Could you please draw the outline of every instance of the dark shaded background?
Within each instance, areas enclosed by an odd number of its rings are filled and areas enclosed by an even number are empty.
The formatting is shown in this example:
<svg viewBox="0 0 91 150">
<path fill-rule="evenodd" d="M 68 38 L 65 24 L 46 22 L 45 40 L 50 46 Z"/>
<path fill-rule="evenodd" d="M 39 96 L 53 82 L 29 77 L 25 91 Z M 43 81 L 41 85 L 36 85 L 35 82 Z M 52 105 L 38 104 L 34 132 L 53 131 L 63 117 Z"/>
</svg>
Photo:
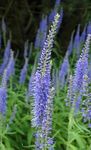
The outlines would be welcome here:
<svg viewBox="0 0 91 150">
<path fill-rule="evenodd" d="M 8 31 L 10 31 L 12 36 L 12 44 L 14 49 L 19 48 L 19 49 L 23 49 L 25 40 L 29 39 L 29 41 L 34 41 L 35 36 L 38 28 L 39 23 L 43 14 L 48 14 L 53 7 L 55 2 L 55 0 L 40 0 L 42 1 L 36 0 L 0 0 L 0 19 L 1 21 L 4 16 L 4 18 L 8 28 Z M 87 22 L 91 20 L 91 0 L 64 0 L 61 2 L 61 6 L 63 6 L 64 10 L 64 15 L 63 20 L 58 36 L 58 41 L 63 49 L 66 50 L 70 37 L 72 31 L 76 28 L 78 24 L 81 24 L 81 31 L 82 31 L 84 26 Z"/>
</svg>

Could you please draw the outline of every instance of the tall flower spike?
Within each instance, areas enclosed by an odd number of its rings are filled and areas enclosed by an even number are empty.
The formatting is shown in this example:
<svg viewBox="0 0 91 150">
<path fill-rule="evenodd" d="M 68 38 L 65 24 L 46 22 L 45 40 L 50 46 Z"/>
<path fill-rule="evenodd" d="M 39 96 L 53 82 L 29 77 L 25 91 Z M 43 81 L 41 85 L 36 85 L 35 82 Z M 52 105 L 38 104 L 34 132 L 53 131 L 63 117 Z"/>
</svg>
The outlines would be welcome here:
<svg viewBox="0 0 91 150">
<path fill-rule="evenodd" d="M 4 59 L 6 59 L 8 57 L 9 60 L 10 55 L 11 43 L 11 42 L 12 41 L 8 40 L 5 50 L 4 55 Z"/>
<path fill-rule="evenodd" d="M 90 42 L 91 36 L 90 34 L 88 34 L 85 44 L 79 59 L 77 62 L 75 72 L 74 78 L 73 82 L 74 92 L 77 91 L 79 91 L 81 89 L 83 81 L 83 77 L 86 71 L 87 71 L 88 65 L 88 55 Z"/>
<path fill-rule="evenodd" d="M 49 19 L 49 24 L 51 24 L 54 19 L 55 14 L 56 16 L 57 10 L 54 8 L 49 15 L 48 21 Z"/>
<path fill-rule="evenodd" d="M 85 26 L 82 33 L 80 37 L 80 44 L 85 42 L 87 32 L 86 34 L 86 30 L 87 26 L 85 24 Z"/>
<path fill-rule="evenodd" d="M 2 85 L 5 86 L 6 86 L 9 79 L 14 72 L 14 68 L 15 64 L 14 56 L 12 55 L 14 55 L 13 51 L 11 51 L 9 63 L 8 64 L 4 71 L 4 73 L 2 79 Z"/>
<path fill-rule="evenodd" d="M 40 55 L 40 60 L 38 64 L 38 70 L 40 70 L 43 75 L 45 72 L 45 70 L 47 66 L 50 62 L 51 53 L 53 45 L 53 41 L 56 33 L 58 22 L 58 21 L 60 17 L 59 13 L 58 15 L 57 13 L 56 16 L 55 16 L 53 24 L 51 25 L 51 29 L 49 31 L 49 35 L 48 35 L 46 40 L 44 44 L 44 46 L 42 50 L 41 57 Z"/>
<path fill-rule="evenodd" d="M 0 89 L 0 115 L 3 115 L 1 116 L 5 115 L 6 111 L 6 105 L 7 101 L 6 103 L 7 99 L 7 89 L 5 87 L 1 86 Z"/>
<path fill-rule="evenodd" d="M 41 48 L 42 50 L 43 46 L 43 45 L 45 41 L 47 33 L 47 15 L 45 18 L 44 17 L 40 23 L 40 26 L 37 33 L 35 41 L 35 48 Z"/>
<path fill-rule="evenodd" d="M 91 84 L 91 60 L 90 58 L 88 69 L 88 75 L 89 81 Z M 91 54 L 89 57 L 91 58 Z"/>
<path fill-rule="evenodd" d="M 52 149 L 53 150 L 53 140 L 54 139 L 50 138 L 52 127 L 52 119 L 53 105 L 54 90 L 54 88 L 52 87 L 49 92 L 49 95 L 48 100 L 46 105 L 45 114 L 44 119 L 43 117 L 42 128 L 42 132 L 38 130 L 36 134 L 36 150 L 42 149 L 46 149 L 47 147 L 48 150 Z"/>
<path fill-rule="evenodd" d="M 49 149 L 52 148 L 53 144 L 53 140 L 54 139 L 50 138 L 52 127 L 52 119 L 53 105 L 54 90 L 53 86 L 49 91 L 49 95 L 46 106 L 45 112 L 46 116 L 45 114 L 42 125 L 42 136 L 45 137 L 44 145 L 46 149 L 47 146 Z"/>
<path fill-rule="evenodd" d="M 56 0 L 55 5 L 55 7 L 60 5 L 61 1 L 62 0 Z"/>
<path fill-rule="evenodd" d="M 65 98 L 66 106 L 72 107 L 71 106 L 73 101 L 72 97 L 73 99 L 73 89 L 72 91 L 73 86 L 72 88 L 73 82 L 73 78 L 71 74 L 69 78 L 69 82 L 68 89 L 66 99 Z"/>
<path fill-rule="evenodd" d="M 90 21 L 87 27 L 87 34 L 91 34 L 91 23 Z"/>
<path fill-rule="evenodd" d="M 10 77 L 14 70 L 14 62 L 13 53 L 11 50 L 11 56 L 8 64 L 7 67 L 4 71 L 1 83 L 0 92 L 0 112 L 4 115 L 6 111 L 7 99 L 7 83 Z"/>
<path fill-rule="evenodd" d="M 59 78 L 61 87 L 63 87 L 65 85 L 66 77 L 68 73 L 69 69 L 69 62 L 68 58 L 68 54 L 67 52 L 65 56 L 62 64 L 59 72 Z"/>
<path fill-rule="evenodd" d="M 55 91 L 58 91 L 59 87 L 59 72 L 57 68 L 55 68 L 54 70 L 53 68 L 52 75 L 52 84 L 55 89 Z"/>
<path fill-rule="evenodd" d="M 46 39 L 47 31 L 47 16 L 41 21 L 40 26 L 40 33 L 41 31 L 40 36 L 41 37 L 40 40 L 41 40 L 40 44 L 41 50 L 43 47 L 44 43 Z"/>
<path fill-rule="evenodd" d="M 50 88 L 51 84 L 50 73 L 51 66 L 50 63 L 51 53 L 53 45 L 54 38 L 56 33 L 58 23 L 60 15 L 58 14 L 56 14 L 53 24 L 51 26 L 51 30 L 50 28 L 49 33 L 43 47 L 40 58 L 38 65 L 37 70 L 34 77 L 33 86 L 33 98 L 34 96 L 33 106 L 32 115 L 33 113 L 32 125 L 37 128 L 36 141 L 36 149 L 40 150 L 45 148 L 45 144 L 46 145 L 46 149 L 49 149 L 46 142 L 46 137 L 44 136 L 44 141 L 45 141 L 44 145 L 42 141 L 43 139 L 42 135 L 44 135 L 43 127 L 43 122 L 45 118 L 46 117 L 48 112 L 46 112 L 48 101 L 48 100 L 50 93 Z"/>
<path fill-rule="evenodd" d="M 83 120 L 83 121 L 88 123 L 88 127 L 91 128 L 91 93 L 88 93 L 85 99 L 84 101 L 83 99 L 82 105 L 82 109 L 81 109 Z"/>
<path fill-rule="evenodd" d="M 89 82 L 88 73 L 88 67 L 86 71 L 84 74 L 83 78 L 82 91 L 81 91 L 83 95 L 83 96 L 87 96 L 86 95 L 88 92 L 88 86 Z"/>
<path fill-rule="evenodd" d="M 86 80 L 87 78 L 86 77 L 88 73 L 87 71 L 88 69 L 88 56 L 89 48 L 91 37 L 90 33 L 87 37 L 85 44 L 79 59 L 76 64 L 76 67 L 75 72 L 73 78 L 72 93 L 73 93 L 72 96 L 72 105 L 76 111 L 76 107 L 79 107 L 81 103 L 81 101 L 84 91 L 86 91 L 87 83 L 86 85 L 87 80 Z"/>
<path fill-rule="evenodd" d="M 71 35 L 71 37 L 67 50 L 68 56 L 70 56 L 72 52 L 73 48 L 73 42 L 74 30 Z"/>
<path fill-rule="evenodd" d="M 30 95 L 31 97 L 32 95 L 33 83 L 32 85 L 34 77 L 36 70 L 37 63 L 38 61 L 39 55 L 38 53 L 35 59 L 35 60 L 32 71 L 30 77 L 28 85 L 28 89 L 26 93 L 26 99 L 25 99 L 27 103 L 28 103 Z"/>
<path fill-rule="evenodd" d="M 60 18 L 58 23 L 58 27 L 57 30 L 58 30 L 62 22 L 63 14 L 63 9 L 62 7 L 60 11 L 60 6 L 61 0 L 56 0 L 55 3 L 54 9 L 53 9 L 49 15 L 48 21 L 49 19 L 49 23 L 50 25 L 53 21 L 56 14 L 57 13 L 61 14 L 60 15 Z"/>
<path fill-rule="evenodd" d="M 0 87 L 0 115 L 4 116 L 6 112 L 7 98 L 7 92 L 6 83 L 7 82 L 3 81 Z M 4 70 L 4 75 L 2 76 L 6 76 L 6 72 Z M 2 78 L 2 80 L 3 80 L 3 79 Z"/>
<path fill-rule="evenodd" d="M 24 84 L 25 82 L 26 77 L 27 73 L 28 65 L 28 58 L 26 57 L 25 59 L 25 63 L 22 69 L 21 70 L 19 82 L 20 84 Z"/>
<path fill-rule="evenodd" d="M 3 60 L 3 62 L 0 67 L 0 74 L 3 74 L 3 72 L 9 61 L 10 53 L 11 44 L 10 40 L 8 40 L 5 50 Z"/>
<path fill-rule="evenodd" d="M 40 33 L 40 30 L 38 29 L 36 36 L 36 37 L 34 45 L 35 49 L 39 49 L 40 47 L 40 35 L 39 37 Z"/>
<path fill-rule="evenodd" d="M 34 64 L 34 66 L 29 80 L 28 91 L 28 95 L 29 97 L 31 95 L 32 87 L 33 89 L 32 84 L 35 73 L 36 69 L 36 64 Z"/>
<path fill-rule="evenodd" d="M 80 25 L 78 25 L 77 30 L 74 41 L 73 47 L 75 51 L 75 52 L 77 55 L 77 57 L 79 57 L 80 51 Z"/>
<path fill-rule="evenodd" d="M 65 101 L 66 101 L 66 105 L 70 106 L 71 108 L 71 105 L 73 109 L 74 107 L 74 112 L 77 113 L 79 109 L 81 104 L 82 96 L 87 95 L 84 93 L 87 93 L 88 81 L 88 56 L 89 48 L 91 37 L 91 35 L 89 34 L 88 34 L 85 44 L 79 59 L 76 64 L 76 67 L 75 72 L 73 78 L 70 82 L 68 90 L 67 97 Z"/>
</svg>

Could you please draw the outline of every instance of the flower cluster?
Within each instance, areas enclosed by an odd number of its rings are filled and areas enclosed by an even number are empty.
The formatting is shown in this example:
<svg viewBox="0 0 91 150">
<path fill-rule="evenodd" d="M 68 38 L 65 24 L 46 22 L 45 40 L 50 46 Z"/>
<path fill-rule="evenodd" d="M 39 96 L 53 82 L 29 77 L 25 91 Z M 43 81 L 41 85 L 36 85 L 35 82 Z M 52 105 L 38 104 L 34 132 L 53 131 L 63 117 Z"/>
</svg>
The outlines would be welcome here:
<svg viewBox="0 0 91 150">
<path fill-rule="evenodd" d="M 75 72 L 72 80 L 71 81 L 69 85 L 68 92 L 67 96 L 68 100 L 66 98 L 66 103 L 68 104 L 70 103 L 73 108 L 74 106 L 74 111 L 77 112 L 79 110 L 81 103 L 83 95 L 84 96 L 86 96 L 88 85 L 88 80 L 89 82 L 88 77 L 88 58 L 89 48 L 90 44 L 91 36 L 90 34 L 88 34 L 85 44 L 79 59 L 78 60 L 76 64 Z"/>
<path fill-rule="evenodd" d="M 47 32 L 47 15 L 45 18 L 44 17 L 40 23 L 40 26 L 37 32 L 35 43 L 35 48 L 41 48 L 42 50 L 44 42 L 46 38 Z"/>
<path fill-rule="evenodd" d="M 91 34 L 91 22 L 89 22 L 87 28 L 87 34 Z"/>
<path fill-rule="evenodd" d="M 4 71 L 2 79 L 2 85 L 7 86 L 7 82 L 8 82 L 10 77 L 11 77 L 12 74 L 14 74 L 14 68 L 15 64 L 14 55 L 13 51 L 11 49 L 10 58 L 8 64 Z"/>
<path fill-rule="evenodd" d="M 85 26 L 82 33 L 80 37 L 80 43 L 84 43 L 86 39 L 86 32 L 87 26 L 85 24 Z"/>
<path fill-rule="evenodd" d="M 15 60 L 14 62 L 13 52 L 11 51 L 9 63 L 8 64 L 4 71 L 2 78 L 0 89 L 0 111 L 2 114 L 3 115 L 4 115 L 6 111 L 7 99 L 7 83 L 9 79 L 14 72 L 14 68 Z"/>
<path fill-rule="evenodd" d="M 80 90 L 82 86 L 83 81 L 84 77 L 83 79 L 85 73 L 87 72 L 88 68 L 88 56 L 90 41 L 91 36 L 90 33 L 87 37 L 87 39 L 85 43 L 85 45 L 80 56 L 79 60 L 77 62 L 75 72 L 73 83 L 74 91 L 76 91 L 76 92 Z"/>
<path fill-rule="evenodd" d="M 7 91 L 5 87 L 0 87 L 0 115 L 3 114 L 1 115 L 5 115 L 6 111 L 6 105 L 7 101 L 6 103 L 7 99 Z"/>
<path fill-rule="evenodd" d="M 3 74 L 4 70 L 7 65 L 9 61 L 10 53 L 11 44 L 10 40 L 8 40 L 5 50 L 3 60 L 3 62 L 0 67 L 0 74 Z"/>
<path fill-rule="evenodd" d="M 28 58 L 26 57 L 25 59 L 25 63 L 22 69 L 21 69 L 19 82 L 20 84 L 24 84 L 26 78 L 28 66 Z"/>
<path fill-rule="evenodd" d="M 33 86 L 33 96 L 34 98 L 32 114 L 33 113 L 32 125 L 37 128 L 36 139 L 36 149 L 45 149 L 45 148 L 49 149 L 49 147 L 52 147 L 52 142 L 49 142 L 50 136 L 50 132 L 47 132 L 50 130 L 51 120 L 50 116 L 51 116 L 50 112 L 53 113 L 50 111 L 52 108 L 52 97 L 53 93 L 51 87 L 51 81 L 50 72 L 51 66 L 50 62 L 52 47 L 53 47 L 53 43 L 56 32 L 59 19 L 60 15 L 58 14 L 57 13 L 54 19 L 53 24 L 51 26 L 51 30 L 50 28 L 49 33 L 43 47 L 40 58 L 38 65 L 37 70 L 34 77 Z M 45 121 L 45 125 L 44 123 Z M 48 143 L 50 144 L 47 144 Z"/>
<path fill-rule="evenodd" d="M 59 72 L 59 78 L 61 87 L 63 87 L 65 85 L 67 74 L 68 76 L 69 66 L 68 54 L 67 52 L 64 58 L 63 62 L 61 66 L 61 68 Z"/>
</svg>

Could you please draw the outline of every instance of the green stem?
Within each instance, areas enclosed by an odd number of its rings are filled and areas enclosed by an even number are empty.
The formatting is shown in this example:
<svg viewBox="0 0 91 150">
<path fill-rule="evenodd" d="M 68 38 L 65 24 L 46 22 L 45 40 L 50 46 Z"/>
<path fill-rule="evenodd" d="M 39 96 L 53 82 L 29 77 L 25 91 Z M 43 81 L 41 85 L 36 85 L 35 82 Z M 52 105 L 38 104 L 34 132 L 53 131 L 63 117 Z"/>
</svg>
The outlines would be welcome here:
<svg viewBox="0 0 91 150">
<path fill-rule="evenodd" d="M 68 133 L 67 146 L 67 150 L 70 150 L 70 143 L 71 139 L 70 136 L 71 138 L 71 133 L 74 123 L 74 119 L 73 115 L 74 113 L 74 109 L 72 108 L 70 112 L 69 117 L 68 129 Z"/>
</svg>

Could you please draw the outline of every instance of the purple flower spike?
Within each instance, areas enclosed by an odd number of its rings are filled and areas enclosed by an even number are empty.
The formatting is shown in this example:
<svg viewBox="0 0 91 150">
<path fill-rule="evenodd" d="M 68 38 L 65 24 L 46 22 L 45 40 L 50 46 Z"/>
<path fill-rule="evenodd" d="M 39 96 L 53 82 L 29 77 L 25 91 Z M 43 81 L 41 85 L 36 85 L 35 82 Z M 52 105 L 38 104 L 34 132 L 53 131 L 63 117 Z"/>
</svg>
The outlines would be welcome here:
<svg viewBox="0 0 91 150">
<path fill-rule="evenodd" d="M 40 23 L 40 26 L 37 33 L 35 41 L 35 48 L 41 48 L 42 50 L 43 46 L 43 45 L 45 41 L 47 33 L 47 17 L 45 17 L 45 19 L 44 17 Z"/>
<path fill-rule="evenodd" d="M 3 115 L 5 115 L 6 111 L 6 105 L 7 95 L 7 91 L 5 87 L 0 87 L 0 113 Z"/>
<path fill-rule="evenodd" d="M 44 136 L 46 141 L 47 147 L 50 148 L 48 149 L 53 148 L 53 139 L 48 136 L 51 134 L 52 126 L 52 119 L 53 105 L 54 90 L 53 86 L 50 90 L 49 96 L 46 104 L 45 114 L 42 124 L 42 130 L 43 138 Z"/>
<path fill-rule="evenodd" d="M 77 68 L 75 73 L 74 82 L 73 80 L 74 93 L 81 92 L 79 93 L 83 96 L 88 96 L 85 94 L 89 91 L 87 90 L 88 88 L 88 56 L 89 48 L 91 37 L 91 35 L 88 35 L 87 38 L 85 45 L 79 60 L 78 59 Z M 80 99 L 79 102 L 75 102 L 78 103 L 80 104 Z"/>
<path fill-rule="evenodd" d="M 88 69 L 88 56 L 90 41 L 91 35 L 88 35 L 85 45 L 80 56 L 79 60 L 77 62 L 75 72 L 73 83 L 74 91 L 75 92 L 80 90 L 82 86 L 84 79 L 83 81 L 84 77 L 84 76 Z"/>
<path fill-rule="evenodd" d="M 40 24 L 40 28 L 41 34 L 40 32 L 41 36 L 40 34 L 41 38 L 41 41 L 40 46 L 42 50 L 44 43 L 46 39 L 47 31 L 47 17 L 45 17 Z"/>
<path fill-rule="evenodd" d="M 85 42 L 87 33 L 86 32 L 86 27 L 88 26 L 85 26 L 82 33 L 80 37 L 80 43 L 84 43 Z"/>
<path fill-rule="evenodd" d="M 52 23 L 51 28 L 45 42 L 44 41 L 44 46 L 42 50 L 38 65 L 36 73 L 35 73 L 32 85 L 33 85 L 32 92 L 34 100 L 33 103 L 33 107 L 32 111 L 33 117 L 32 122 L 32 126 L 36 128 L 37 129 L 36 138 L 36 143 L 35 141 L 36 146 L 36 150 L 46 149 L 51 150 L 49 149 L 53 147 L 53 142 L 50 142 L 50 136 L 51 130 L 52 126 L 51 128 L 52 121 L 51 123 L 52 118 L 52 116 L 51 118 L 53 108 L 52 105 L 53 93 L 51 87 L 51 79 L 50 75 L 51 67 L 50 61 L 51 57 L 51 53 L 53 45 L 54 37 L 55 37 L 58 25 L 58 23 L 60 16 L 61 15 L 57 14 L 56 15 L 54 19 L 53 24 Z"/>
<path fill-rule="evenodd" d="M 8 40 L 5 50 L 4 55 L 4 59 L 6 59 L 8 57 L 9 60 L 10 55 L 11 43 L 11 42 L 12 41 Z"/>
<path fill-rule="evenodd" d="M 77 31 L 75 37 L 73 47 L 78 57 L 80 53 L 80 25 L 78 25 Z"/>
<path fill-rule="evenodd" d="M 71 35 L 71 37 L 67 50 L 68 56 L 70 56 L 72 52 L 73 48 L 73 42 L 74 30 Z"/>
<path fill-rule="evenodd" d="M 62 0 L 56 0 L 55 5 L 56 6 L 60 5 L 61 1 Z"/>
<path fill-rule="evenodd" d="M 32 85 L 34 78 L 35 72 L 36 68 L 35 70 L 35 64 L 34 66 L 29 80 L 28 90 L 27 97 L 28 98 L 32 95 L 31 91 L 32 92 L 33 85 Z"/>
<path fill-rule="evenodd" d="M 15 62 L 14 57 L 14 53 L 11 49 L 10 59 L 8 65 L 6 69 L 7 70 L 7 74 L 8 78 L 13 74 L 14 74 L 14 70 Z"/>
<path fill-rule="evenodd" d="M 40 30 L 38 29 L 36 36 L 35 42 L 34 45 L 35 49 L 39 48 L 40 46 L 40 40 L 39 33 L 40 35 Z"/>
<path fill-rule="evenodd" d="M 59 74 L 60 83 L 61 87 L 64 87 L 66 79 L 67 73 L 68 75 L 69 65 L 68 54 L 67 52 L 64 58 L 63 62 L 60 69 Z"/>
<path fill-rule="evenodd" d="M 69 82 L 68 89 L 66 99 L 65 98 L 66 106 L 67 106 L 71 107 L 73 102 L 73 89 L 72 91 L 73 85 L 73 78 L 71 74 L 69 78 Z"/>
<path fill-rule="evenodd" d="M 91 128 L 91 123 L 90 124 L 89 122 L 88 127 Z"/>
<path fill-rule="evenodd" d="M 5 50 L 3 60 L 3 62 L 0 67 L 0 74 L 3 74 L 3 72 L 9 61 L 10 53 L 11 44 L 10 40 L 8 40 Z"/>
<path fill-rule="evenodd" d="M 91 34 L 91 23 L 90 21 L 87 27 L 87 34 Z"/>
<path fill-rule="evenodd" d="M 86 98 L 83 100 L 82 105 L 81 113 L 82 112 L 83 121 L 88 123 L 88 127 L 90 128 L 91 122 L 91 93 L 90 95 L 88 91 Z"/>
<path fill-rule="evenodd" d="M 27 73 L 28 65 L 28 58 L 25 58 L 25 63 L 21 71 L 20 76 L 19 82 L 20 84 L 24 84 L 25 82 L 26 77 Z"/>
<path fill-rule="evenodd" d="M 75 104 L 75 114 L 77 114 L 79 112 L 82 99 L 82 97 L 83 96 L 79 95 Z"/>
<path fill-rule="evenodd" d="M 15 62 L 14 58 L 13 54 L 14 56 L 13 51 L 11 51 L 10 59 L 8 64 L 4 71 L 2 79 L 2 86 L 7 86 L 7 83 L 12 74 L 14 74 L 14 70 Z"/>
<path fill-rule="evenodd" d="M 84 118 L 85 122 L 87 117 L 88 118 L 87 121 L 88 119 L 89 121 L 89 117 L 86 116 L 90 113 L 85 111 L 87 110 L 84 109 L 84 106 L 85 106 L 88 105 L 87 108 L 89 108 L 90 111 L 90 107 L 88 107 L 90 105 L 86 104 L 89 102 L 87 101 L 91 99 L 88 98 L 88 100 L 82 101 L 81 101 L 83 97 L 83 96 L 88 97 L 88 82 L 89 82 L 88 75 L 88 56 L 89 48 L 90 44 L 91 36 L 90 34 L 88 34 L 85 44 L 79 59 L 78 60 L 76 64 L 76 68 L 75 71 L 72 81 L 71 81 L 69 86 L 68 91 L 66 102 L 68 106 L 71 106 L 74 110 L 75 113 L 78 113 L 79 109 L 81 109 L 81 107 L 82 107 L 82 113 Z M 81 105 L 82 105 L 84 105 L 82 106 Z"/>
<path fill-rule="evenodd" d="M 57 33 L 61 25 L 63 18 L 63 9 L 62 7 L 60 11 L 60 3 L 61 1 L 60 0 L 56 0 L 54 8 L 49 15 L 48 21 L 50 25 L 52 23 L 57 12 L 58 13 L 59 11 L 60 16 L 58 24 L 57 31 Z"/>
<path fill-rule="evenodd" d="M 91 60 L 90 60 L 88 68 L 88 75 L 89 81 L 91 84 Z M 91 56 L 90 55 L 90 57 L 91 57 Z"/>
<path fill-rule="evenodd" d="M 50 14 L 49 17 L 49 24 L 51 24 L 54 19 L 55 14 L 56 16 L 57 11 L 54 9 L 53 9 Z"/>
</svg>

